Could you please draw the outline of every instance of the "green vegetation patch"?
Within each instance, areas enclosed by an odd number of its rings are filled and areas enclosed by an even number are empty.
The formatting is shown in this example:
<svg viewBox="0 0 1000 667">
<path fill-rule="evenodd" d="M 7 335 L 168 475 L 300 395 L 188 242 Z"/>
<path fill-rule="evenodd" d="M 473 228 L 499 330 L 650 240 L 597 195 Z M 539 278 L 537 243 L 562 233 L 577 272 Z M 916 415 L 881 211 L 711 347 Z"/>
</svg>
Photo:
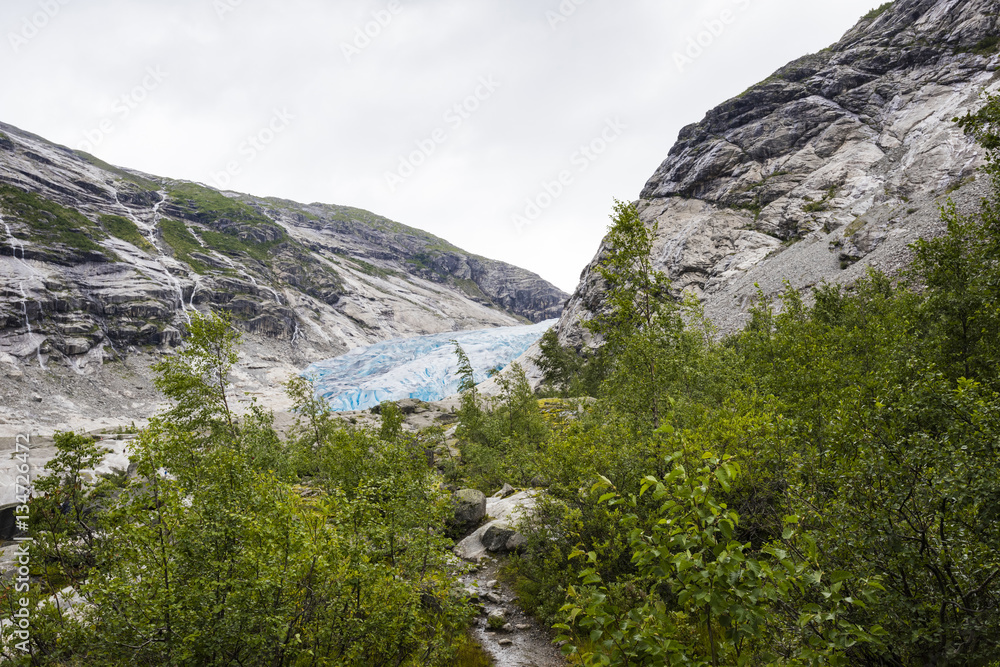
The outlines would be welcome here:
<svg viewBox="0 0 1000 667">
<path fill-rule="evenodd" d="M 327 219 L 345 222 L 361 222 L 372 228 L 396 234 L 404 234 L 428 241 L 427 249 L 457 252 L 468 254 L 463 250 L 443 239 L 425 231 L 402 224 L 366 210 L 348 206 L 326 205 Z"/>
<path fill-rule="evenodd" d="M 822 198 L 818 201 L 810 201 L 802 207 L 804 212 L 811 213 L 820 212 L 828 210 L 830 202 L 836 194 L 839 186 L 831 185 Z"/>
<path fill-rule="evenodd" d="M 950 184 L 946 190 L 946 194 L 951 194 L 968 184 L 975 182 L 976 178 L 975 174 L 964 178 Z"/>
<path fill-rule="evenodd" d="M 191 257 L 191 253 L 203 251 L 203 247 L 191 233 L 184 222 L 171 219 L 163 219 L 160 224 L 163 239 L 174 251 L 178 259 L 185 261 L 197 272 L 203 273 L 209 270 L 207 266 Z"/>
<path fill-rule="evenodd" d="M 217 191 L 194 183 L 172 183 L 169 188 L 170 200 L 192 219 L 208 224 L 224 219 L 252 224 L 273 225 L 271 220 L 245 203 L 228 197 Z"/>
<path fill-rule="evenodd" d="M 132 221 L 124 217 L 111 215 L 105 215 L 100 217 L 100 222 L 105 231 L 110 235 L 125 241 L 148 253 L 155 253 L 156 249 L 143 235 L 138 226 Z"/>
<path fill-rule="evenodd" d="M 122 169 L 114 166 L 84 151 L 76 150 L 74 153 L 83 160 L 105 171 L 115 174 L 124 180 L 132 183 L 152 192 L 156 192 L 160 186 L 153 181 L 133 174 Z"/>
<path fill-rule="evenodd" d="M 383 269 L 363 260 L 351 257 L 348 257 L 347 260 L 359 270 L 368 275 L 376 277 L 385 278 L 398 274 L 397 272 Z"/>
<path fill-rule="evenodd" d="M 6 216 L 24 223 L 30 227 L 32 234 L 32 240 L 66 245 L 84 251 L 100 252 L 110 257 L 114 255 L 101 247 L 94 239 L 107 238 L 103 231 L 93 222 L 78 212 L 46 199 L 35 193 L 25 191 L 7 184 L 0 184 L 0 203 Z"/>
<path fill-rule="evenodd" d="M 859 216 L 846 228 L 843 235 L 845 238 L 853 235 L 862 229 L 868 221 L 864 216 Z"/>
<path fill-rule="evenodd" d="M 476 282 L 470 279 L 455 278 L 454 281 L 456 286 L 460 288 L 464 293 L 474 298 L 484 300 L 488 302 L 493 301 L 484 293 Z"/>
<path fill-rule="evenodd" d="M 878 7 L 873 9 L 866 14 L 862 19 L 869 20 L 873 20 L 877 18 L 886 12 L 895 2 L 886 2 Z"/>
<path fill-rule="evenodd" d="M 257 260 L 263 262 L 267 260 L 273 247 L 285 243 L 285 239 L 267 242 L 259 242 L 251 239 L 247 240 L 232 234 L 216 232 L 211 230 L 203 230 L 200 234 L 207 247 L 229 255 L 237 255 L 244 253 Z"/>
</svg>

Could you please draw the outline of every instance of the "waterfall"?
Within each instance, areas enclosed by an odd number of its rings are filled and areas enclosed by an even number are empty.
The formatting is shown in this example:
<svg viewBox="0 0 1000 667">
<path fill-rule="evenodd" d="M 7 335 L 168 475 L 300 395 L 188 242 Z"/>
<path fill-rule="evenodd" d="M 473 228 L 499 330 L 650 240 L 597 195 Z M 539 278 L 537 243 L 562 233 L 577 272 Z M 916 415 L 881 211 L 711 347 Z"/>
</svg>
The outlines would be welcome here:
<svg viewBox="0 0 1000 667">
<path fill-rule="evenodd" d="M 14 237 L 8 224 L 3 219 L 0 215 L 0 221 L 4 225 L 7 235 L 9 243 L 12 249 L 12 254 L 15 259 L 17 259 L 17 249 L 20 248 L 21 252 L 21 260 L 24 261 L 25 254 L 23 242 Z"/>
<path fill-rule="evenodd" d="M 191 320 L 187 312 L 187 307 L 184 301 L 182 286 L 179 281 L 171 272 L 163 260 L 164 255 L 160 253 L 156 258 L 157 262 L 162 270 L 168 284 L 174 289 L 176 296 L 176 306 L 180 308 L 182 314 L 190 325 Z M 167 193 L 159 190 L 160 200 L 152 207 L 153 223 L 147 234 L 147 239 L 156 251 L 160 252 L 156 242 L 156 229 L 160 216 L 159 210 L 166 201 Z M 118 205 L 125 213 L 141 230 L 144 226 L 130 209 L 120 201 L 119 194 L 115 188 L 115 198 Z"/>
<path fill-rule="evenodd" d="M 30 321 L 28 310 L 28 295 L 24 288 L 24 282 L 22 279 L 19 283 L 19 289 L 22 299 L 22 310 L 27 331 L 29 341 L 34 342 L 33 337 L 34 336 Z M 47 370 L 41 352 L 42 343 L 39 342 L 35 349 L 38 362 L 42 370 Z M 44 336 L 42 340 L 44 341 Z"/>
<path fill-rule="evenodd" d="M 25 261 L 25 256 L 24 243 L 14 236 L 8 223 L 0 216 L 0 222 L 4 225 L 7 235 L 8 242 L 12 249 L 12 255 L 15 260 L 18 260 L 17 253 L 19 247 L 21 252 L 20 262 L 33 274 L 35 273 L 34 269 Z M 28 309 L 28 294 L 24 286 L 25 281 L 22 278 L 18 283 L 18 287 L 21 297 L 21 302 L 23 315 L 29 341 L 33 342 L 34 333 L 30 323 L 30 319 Z M 40 367 L 45 371 L 46 369 L 41 350 L 42 345 L 41 341 L 35 349 L 38 362 Z"/>
</svg>

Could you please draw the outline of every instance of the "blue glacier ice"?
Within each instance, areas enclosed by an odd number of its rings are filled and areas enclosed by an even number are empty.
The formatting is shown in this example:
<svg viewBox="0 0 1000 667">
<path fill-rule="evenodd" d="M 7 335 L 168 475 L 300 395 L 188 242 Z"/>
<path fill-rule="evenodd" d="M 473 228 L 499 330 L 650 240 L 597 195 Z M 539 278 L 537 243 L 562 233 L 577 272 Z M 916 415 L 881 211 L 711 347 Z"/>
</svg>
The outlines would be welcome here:
<svg viewBox="0 0 1000 667">
<path fill-rule="evenodd" d="M 457 340 L 471 360 L 477 383 L 486 380 L 490 369 L 505 367 L 523 353 L 558 321 L 550 320 L 539 324 L 445 333 L 384 341 L 371 346 L 356 349 L 341 356 L 312 364 L 301 375 L 313 379 L 316 393 L 326 398 L 334 411 L 361 410 L 377 405 L 384 401 L 414 398 L 426 401 L 439 400 L 458 392 L 457 361 L 452 340 Z"/>
</svg>

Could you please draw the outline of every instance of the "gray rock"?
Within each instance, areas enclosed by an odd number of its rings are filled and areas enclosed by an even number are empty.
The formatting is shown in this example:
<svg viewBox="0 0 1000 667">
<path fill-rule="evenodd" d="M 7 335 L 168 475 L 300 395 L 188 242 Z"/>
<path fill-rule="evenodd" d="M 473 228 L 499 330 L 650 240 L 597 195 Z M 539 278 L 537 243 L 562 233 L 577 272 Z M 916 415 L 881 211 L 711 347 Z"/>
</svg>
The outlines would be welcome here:
<svg viewBox="0 0 1000 667">
<path fill-rule="evenodd" d="M 533 488 L 546 488 L 550 486 L 550 482 L 545 478 L 541 476 L 534 476 L 529 482 L 529 486 Z"/>
<path fill-rule="evenodd" d="M 508 547 L 519 548 L 519 540 L 510 541 L 517 534 L 512 528 L 523 515 L 530 514 L 536 503 L 536 492 L 528 491 L 518 493 L 507 498 L 487 498 L 487 513 L 492 519 L 457 544 L 454 550 L 457 555 L 466 560 L 477 562 L 486 559 L 491 552 L 487 548 L 483 538 L 491 528 L 497 528 L 491 534 L 490 543 L 499 545 L 497 534 L 506 536 L 500 548 L 511 550 Z"/>
<path fill-rule="evenodd" d="M 495 524 L 490 526 L 482 536 L 482 542 L 488 551 L 502 553 L 508 550 L 506 548 L 508 542 L 516 535 L 516 531 Z"/>
<path fill-rule="evenodd" d="M 869 265 L 893 274 L 910 262 L 909 244 L 920 236 L 935 236 L 944 228 L 936 208 L 951 189 L 961 211 L 978 205 L 981 185 L 970 181 L 984 155 L 951 119 L 979 107 L 981 91 L 993 82 L 997 57 L 972 54 L 975 43 L 994 32 L 994 4 L 989 0 L 898 0 L 875 20 L 863 19 L 832 47 L 792 62 L 743 94 L 711 109 L 702 121 L 684 128 L 668 155 L 643 188 L 637 205 L 643 222 L 658 226 L 653 252 L 654 268 L 666 272 L 677 291 L 689 291 L 702 300 L 706 314 L 723 334 L 740 329 L 746 321 L 758 286 L 769 299 L 783 291 L 785 279 L 795 288 L 807 288 L 823 281 L 847 284 L 864 276 Z M 608 249 L 602 244 L 562 315 L 558 328 L 560 343 L 578 348 L 592 344 L 592 333 L 579 324 L 603 310 L 604 283 L 595 266 Z"/>
<path fill-rule="evenodd" d="M 498 640 L 498 645 L 501 646 L 511 646 L 514 642 L 510 639 L 504 638 Z"/>
<path fill-rule="evenodd" d="M 503 611 L 496 611 L 489 614 L 487 618 L 487 627 L 495 630 L 500 628 L 507 624 L 506 616 Z"/>
<path fill-rule="evenodd" d="M 516 493 L 516 489 L 509 484 L 505 483 L 499 491 L 492 496 L 495 498 L 506 498 Z"/>
<path fill-rule="evenodd" d="M 487 509 L 487 500 L 485 494 L 477 490 L 471 489 L 464 489 L 456 492 L 453 497 L 454 509 L 454 524 L 458 530 L 462 531 L 472 529 L 485 518 Z"/>
</svg>

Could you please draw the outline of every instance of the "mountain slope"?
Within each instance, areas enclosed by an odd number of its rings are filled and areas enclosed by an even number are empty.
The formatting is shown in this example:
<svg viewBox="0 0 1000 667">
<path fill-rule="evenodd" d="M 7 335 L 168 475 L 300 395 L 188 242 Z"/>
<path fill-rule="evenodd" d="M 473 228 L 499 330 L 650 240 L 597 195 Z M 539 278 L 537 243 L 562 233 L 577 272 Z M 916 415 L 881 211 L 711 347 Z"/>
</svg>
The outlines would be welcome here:
<svg viewBox="0 0 1000 667">
<path fill-rule="evenodd" d="M 539 322 L 559 316 L 567 295 L 529 271 L 467 253 L 439 238 L 366 211 L 343 206 L 298 203 L 226 192 L 115 167 L 0 123 L 0 371 L 0 417 L 45 412 L 26 398 L 32 395 L 48 409 L 50 394 L 72 403 L 53 411 L 65 415 L 94 405 L 91 392 L 105 397 L 97 412 L 113 409 L 128 417 L 134 406 L 120 396 L 130 393 L 148 402 L 156 398 L 149 385 L 148 363 L 181 342 L 184 325 L 193 311 L 225 310 L 248 335 L 243 369 L 266 385 L 263 376 L 278 366 L 286 373 L 362 345 L 413 335 Z M 117 380 L 98 370 L 109 360 L 122 361 L 139 376 L 136 382 Z M 61 381 L 78 384 L 75 400 L 63 395 Z M 41 369 L 60 372 L 47 379 Z M 86 376 L 99 372 L 101 381 Z"/>
<path fill-rule="evenodd" d="M 644 222 L 658 225 L 654 262 L 672 278 L 676 288 L 697 294 L 722 332 L 734 331 L 745 322 L 747 309 L 759 286 L 768 297 L 781 292 L 785 280 L 798 289 L 828 282 L 852 282 L 873 265 L 891 272 L 907 265 L 907 245 L 920 235 L 936 235 L 941 229 L 937 207 L 950 195 L 961 205 L 974 204 L 984 184 L 975 182 L 976 167 L 982 162 L 976 146 L 951 121 L 977 105 L 982 90 L 997 90 L 998 3 L 987 0 L 898 0 L 868 14 L 835 45 L 789 64 L 740 95 L 711 110 L 701 122 L 684 128 L 668 156 L 643 188 L 638 205 Z M 594 267 L 604 250 L 603 244 L 564 311 L 559 327 L 561 341 L 579 347 L 589 339 L 579 322 L 601 308 L 602 282 Z"/>
<path fill-rule="evenodd" d="M 0 124 L 0 235 L 0 278 L 5 289 L 0 304 L 0 351 L 18 358 L 42 348 L 43 355 L 81 356 L 106 344 L 122 350 L 132 346 L 174 344 L 187 312 L 204 305 L 229 310 L 247 331 L 278 339 L 303 340 L 329 353 L 400 335 L 543 320 L 558 315 L 566 295 L 533 274 L 506 264 L 471 255 L 440 239 L 365 211 L 341 206 L 296 203 L 220 192 L 200 185 L 152 177 L 116 168 Z"/>
</svg>

